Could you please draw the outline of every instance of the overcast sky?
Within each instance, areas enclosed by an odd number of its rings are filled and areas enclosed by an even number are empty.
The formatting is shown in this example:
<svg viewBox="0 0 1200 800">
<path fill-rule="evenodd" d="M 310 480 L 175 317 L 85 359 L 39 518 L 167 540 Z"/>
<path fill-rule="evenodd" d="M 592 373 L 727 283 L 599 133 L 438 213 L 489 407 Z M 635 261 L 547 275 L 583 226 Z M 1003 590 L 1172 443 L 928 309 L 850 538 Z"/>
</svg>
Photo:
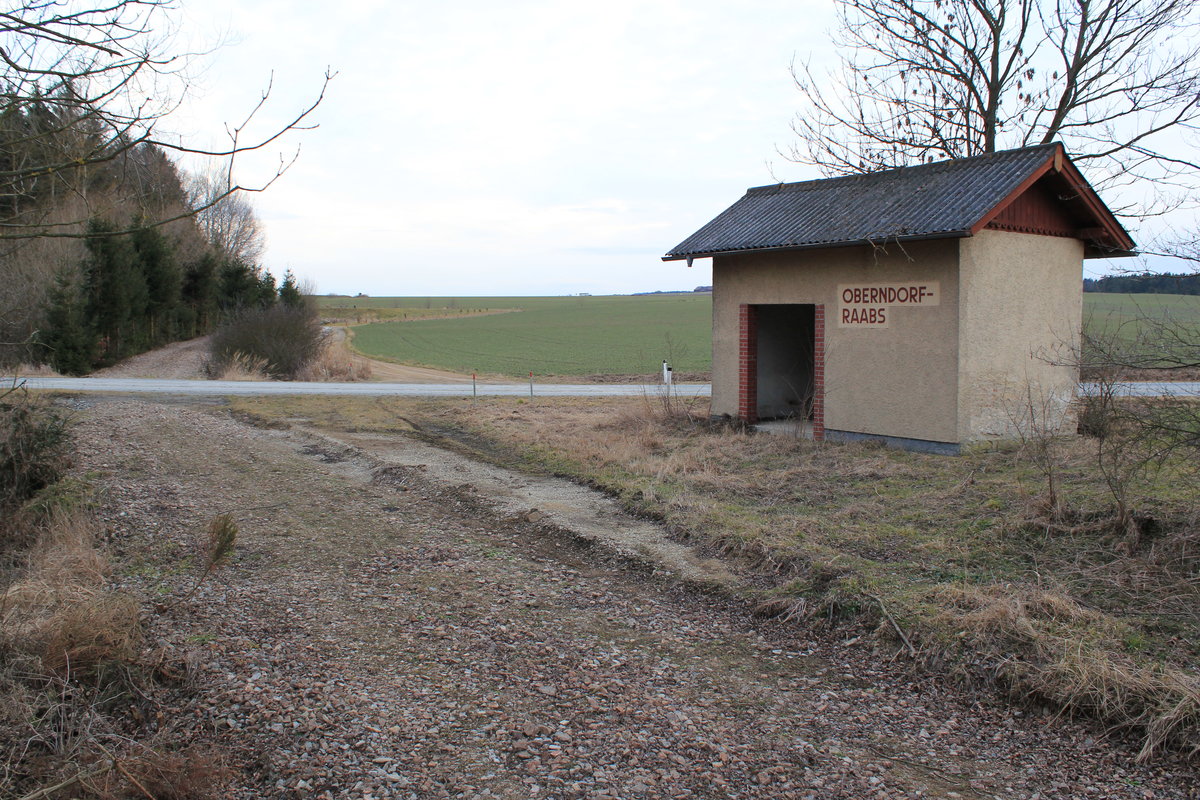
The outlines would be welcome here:
<svg viewBox="0 0 1200 800">
<path fill-rule="evenodd" d="M 660 256 L 755 185 L 820 177 L 777 154 L 793 141 L 789 125 L 798 100 L 788 69 L 793 58 L 831 61 L 832 4 L 826 0 L 761 0 L 741 5 L 705 0 L 608 0 L 600 5 L 543 0 L 424 2 L 385 0 L 182 0 L 181 37 L 197 42 L 223 41 L 192 79 L 192 96 L 168 124 L 195 144 L 219 144 L 226 123 L 236 122 L 252 107 L 274 73 L 274 89 L 258 130 L 276 126 L 315 97 L 327 66 L 338 73 L 312 120 L 320 125 L 289 140 L 302 149 L 295 165 L 254 203 L 267 231 L 266 266 L 279 276 L 288 267 L 319 291 L 379 295 L 543 295 L 688 289 L 711 282 L 710 261 L 662 263 Z M 239 163 L 237 178 L 247 184 L 268 178 L 281 151 L 276 147 Z"/>
</svg>

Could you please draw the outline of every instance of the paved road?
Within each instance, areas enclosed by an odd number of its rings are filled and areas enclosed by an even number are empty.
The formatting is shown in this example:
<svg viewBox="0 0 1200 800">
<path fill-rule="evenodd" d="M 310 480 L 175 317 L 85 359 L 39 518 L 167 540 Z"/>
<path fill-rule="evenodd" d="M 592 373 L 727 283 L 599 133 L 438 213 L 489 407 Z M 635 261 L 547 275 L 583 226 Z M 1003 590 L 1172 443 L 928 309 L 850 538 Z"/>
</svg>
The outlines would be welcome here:
<svg viewBox="0 0 1200 800">
<path fill-rule="evenodd" d="M 1200 382 L 1133 382 L 1118 385 L 1118 393 L 1127 396 L 1154 397 L 1200 397 Z M 1094 394 L 1097 390 L 1097 386 L 1093 384 L 1083 384 L 1083 394 Z"/>
<path fill-rule="evenodd" d="M 54 378 L 32 377 L 24 379 L 1 378 L 0 385 L 11 385 L 14 380 L 24 380 L 28 388 L 77 392 L 142 393 L 204 396 L 316 394 L 381 396 L 469 396 L 473 392 L 469 384 L 290 382 L 175 380 L 125 378 Z M 664 389 L 660 384 L 541 384 L 534 382 L 533 396 L 552 397 L 581 396 L 659 396 Z M 1200 382 L 1136 382 L 1122 385 L 1122 393 L 1132 396 L 1155 397 L 1159 396 L 1200 397 Z M 478 396 L 530 396 L 529 383 L 513 384 L 478 384 Z M 676 384 L 672 390 L 679 397 L 710 396 L 710 384 Z M 1091 384 L 1084 384 L 1083 393 L 1091 393 L 1096 388 Z"/>
<path fill-rule="evenodd" d="M 76 392 L 143 393 L 182 395 L 273 395 L 318 394 L 378 396 L 389 395 L 412 396 L 471 396 L 471 384 L 283 382 L 135 379 L 131 378 L 61 378 L 31 377 L 23 379 L 3 378 L 1 385 L 11 385 L 14 380 L 23 380 L 28 388 Z M 541 384 L 534 382 L 533 395 L 542 397 L 573 396 L 659 396 L 663 390 L 662 385 L 598 384 Z M 478 396 L 530 396 L 530 383 L 514 384 L 478 384 Z M 681 397 L 709 396 L 709 384 L 677 384 L 671 391 Z"/>
</svg>

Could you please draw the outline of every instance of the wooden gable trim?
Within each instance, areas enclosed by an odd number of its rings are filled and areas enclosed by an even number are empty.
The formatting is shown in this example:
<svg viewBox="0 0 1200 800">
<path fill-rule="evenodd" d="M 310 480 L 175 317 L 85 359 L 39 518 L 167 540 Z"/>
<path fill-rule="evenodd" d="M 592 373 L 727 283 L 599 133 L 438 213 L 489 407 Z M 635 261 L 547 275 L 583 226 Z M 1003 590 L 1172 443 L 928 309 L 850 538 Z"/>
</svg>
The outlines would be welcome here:
<svg viewBox="0 0 1200 800">
<path fill-rule="evenodd" d="M 1062 145 L 1058 144 L 1051 155 L 1018 186 L 971 227 L 969 235 L 976 235 L 985 228 L 995 228 L 1059 236 L 1068 235 L 1078 238 L 1082 237 L 1107 244 L 1114 250 L 1127 252 L 1134 249 L 1135 245 L 1132 239 L 1100 199 L 1065 153 Z M 1068 183 L 1096 224 L 1075 230 L 1068 234 L 1051 229 L 1043 230 L 1027 230 L 1022 227 L 1012 227 L 1023 223 L 1014 221 L 1014 217 L 1018 218 L 1038 201 L 1030 197 L 1025 204 L 1019 202 L 1039 180 L 1051 171 L 1059 175 Z"/>
<path fill-rule="evenodd" d="M 1064 158 L 1060 174 L 1068 181 L 1088 210 L 1097 224 L 1088 228 L 1093 231 L 1098 227 L 1104 233 L 1092 239 L 1109 243 L 1115 248 L 1129 252 L 1137 246 L 1120 223 L 1095 192 L 1083 176 L 1069 159 Z"/>
<path fill-rule="evenodd" d="M 1051 193 L 1042 181 L 1035 184 L 1008 205 L 1001 208 L 986 227 L 992 229 L 1069 238 L 1076 238 L 1086 235 L 1076 220 Z"/>
<path fill-rule="evenodd" d="M 1062 146 L 1055 147 L 1054 156 L 1048 157 L 1044 163 L 1034 171 L 1007 196 L 997 204 L 970 228 L 970 235 L 976 235 L 985 228 L 1007 207 L 1028 190 L 1044 175 L 1052 169 L 1057 156 L 1062 152 Z"/>
</svg>

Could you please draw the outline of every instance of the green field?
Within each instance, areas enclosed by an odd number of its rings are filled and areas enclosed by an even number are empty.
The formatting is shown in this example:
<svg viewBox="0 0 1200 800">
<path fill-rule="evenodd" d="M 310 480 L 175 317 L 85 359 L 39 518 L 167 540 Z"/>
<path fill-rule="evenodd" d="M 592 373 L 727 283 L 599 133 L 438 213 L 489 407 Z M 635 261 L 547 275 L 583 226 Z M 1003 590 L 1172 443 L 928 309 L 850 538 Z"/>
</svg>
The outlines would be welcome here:
<svg viewBox="0 0 1200 800">
<path fill-rule="evenodd" d="M 388 297 L 370 298 L 320 297 L 317 301 L 329 318 L 351 323 L 394 319 L 355 326 L 354 346 L 365 354 L 391 360 L 465 372 L 521 376 L 527 374 L 573 376 L 614 374 L 643 375 L 655 373 L 665 357 L 679 373 L 704 373 L 711 369 L 711 295 L 684 293 L 666 295 L 555 297 Z M 1085 324 L 1094 329 L 1116 331 L 1124 338 L 1136 334 L 1138 318 L 1161 318 L 1165 313 L 1189 326 L 1200 326 L 1200 297 L 1179 295 L 1085 293 Z"/>
<path fill-rule="evenodd" d="M 711 295 L 683 293 L 665 295 L 499 298 L 320 298 L 322 310 L 344 312 L 348 304 L 400 313 L 407 308 L 425 317 L 441 307 L 449 318 L 364 324 L 354 327 L 354 347 L 365 354 L 401 362 L 483 374 L 561 376 L 606 375 L 647 375 L 657 373 L 664 358 L 680 373 L 706 372 L 710 369 Z M 470 314 L 474 310 L 509 313 Z"/>
<path fill-rule="evenodd" d="M 1200 325 L 1200 295 L 1086 293 L 1084 309 L 1085 325 L 1093 329 L 1105 329 L 1114 330 L 1121 327 L 1135 326 L 1139 319 L 1162 319 L 1169 316 L 1173 320 L 1188 326 Z"/>
</svg>

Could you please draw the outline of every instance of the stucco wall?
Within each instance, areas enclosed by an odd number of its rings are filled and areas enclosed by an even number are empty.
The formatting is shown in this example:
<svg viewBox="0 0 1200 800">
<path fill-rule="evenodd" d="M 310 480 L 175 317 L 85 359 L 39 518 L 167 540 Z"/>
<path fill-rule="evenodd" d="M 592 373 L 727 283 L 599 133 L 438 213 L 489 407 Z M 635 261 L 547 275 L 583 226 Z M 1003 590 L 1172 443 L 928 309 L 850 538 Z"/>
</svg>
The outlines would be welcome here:
<svg viewBox="0 0 1200 800">
<path fill-rule="evenodd" d="M 985 230 L 975 237 L 960 240 L 960 340 L 959 363 L 960 441 L 1010 437 L 1031 426 L 1067 431 L 1073 427 L 1071 405 L 1078 374 L 1071 362 L 1078 345 L 1082 311 L 1082 243 L 1074 239 Z"/>
<path fill-rule="evenodd" d="M 738 415 L 738 309 L 740 304 L 822 304 L 826 305 L 825 425 L 827 429 L 946 442 L 958 442 L 958 240 L 944 240 L 887 247 L 886 254 L 866 247 L 716 257 L 714 263 L 713 350 L 713 414 Z M 939 306 L 890 308 L 888 328 L 838 327 L 838 285 L 843 284 L 889 284 L 939 281 L 941 297 Z"/>
</svg>

